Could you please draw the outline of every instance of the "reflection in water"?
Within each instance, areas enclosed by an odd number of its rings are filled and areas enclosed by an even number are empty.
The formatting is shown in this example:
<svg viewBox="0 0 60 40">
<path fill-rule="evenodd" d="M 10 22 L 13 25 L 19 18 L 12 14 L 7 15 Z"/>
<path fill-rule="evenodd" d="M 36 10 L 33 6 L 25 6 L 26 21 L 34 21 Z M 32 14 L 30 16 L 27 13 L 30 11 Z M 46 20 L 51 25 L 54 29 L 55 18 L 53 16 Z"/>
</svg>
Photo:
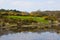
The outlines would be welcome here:
<svg viewBox="0 0 60 40">
<path fill-rule="evenodd" d="M 60 40 L 60 35 L 54 32 L 54 33 L 49 32 L 45 32 L 39 33 L 35 32 L 31 33 L 33 32 L 22 32 L 20 33 L 16 33 L 12 34 L 4 35 L 0 37 L 0 40 Z"/>
</svg>

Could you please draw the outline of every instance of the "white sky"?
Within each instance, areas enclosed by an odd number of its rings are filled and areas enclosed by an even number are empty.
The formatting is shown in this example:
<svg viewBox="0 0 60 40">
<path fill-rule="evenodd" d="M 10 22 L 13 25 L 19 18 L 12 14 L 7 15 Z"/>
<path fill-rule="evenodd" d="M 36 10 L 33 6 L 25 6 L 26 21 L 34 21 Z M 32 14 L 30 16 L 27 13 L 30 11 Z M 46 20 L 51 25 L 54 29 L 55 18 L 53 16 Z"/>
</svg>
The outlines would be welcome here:
<svg viewBox="0 0 60 40">
<path fill-rule="evenodd" d="M 6 9 L 16 9 L 22 11 L 28 11 L 41 10 L 60 10 L 60 0 L 0 0 L 0 10 L 1 8 Z"/>
</svg>

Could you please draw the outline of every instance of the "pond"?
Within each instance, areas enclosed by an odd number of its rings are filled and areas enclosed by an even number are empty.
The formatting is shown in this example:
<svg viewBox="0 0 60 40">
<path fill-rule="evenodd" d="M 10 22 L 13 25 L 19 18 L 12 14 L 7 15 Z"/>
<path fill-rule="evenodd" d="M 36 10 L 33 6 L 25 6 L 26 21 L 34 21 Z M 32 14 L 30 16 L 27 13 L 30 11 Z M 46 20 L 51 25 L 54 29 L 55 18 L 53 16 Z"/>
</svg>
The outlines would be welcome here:
<svg viewBox="0 0 60 40">
<path fill-rule="evenodd" d="M 60 40 L 60 34 L 59 34 L 54 31 L 52 32 L 47 31 L 43 32 L 23 32 L 11 33 L 5 34 L 1 36 L 0 35 L 0 40 Z"/>
</svg>

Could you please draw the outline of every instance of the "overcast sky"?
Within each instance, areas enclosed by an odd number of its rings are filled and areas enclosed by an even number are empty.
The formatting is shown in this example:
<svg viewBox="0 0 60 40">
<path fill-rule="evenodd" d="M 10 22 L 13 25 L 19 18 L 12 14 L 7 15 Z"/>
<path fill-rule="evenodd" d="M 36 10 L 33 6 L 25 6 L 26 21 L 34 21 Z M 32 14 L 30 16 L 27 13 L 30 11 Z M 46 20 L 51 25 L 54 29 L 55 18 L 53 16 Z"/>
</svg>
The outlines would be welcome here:
<svg viewBox="0 0 60 40">
<path fill-rule="evenodd" d="M 15 9 L 23 11 L 28 11 L 41 10 L 60 10 L 60 0 L 0 0 L 0 10 L 1 8 L 6 9 Z"/>
</svg>

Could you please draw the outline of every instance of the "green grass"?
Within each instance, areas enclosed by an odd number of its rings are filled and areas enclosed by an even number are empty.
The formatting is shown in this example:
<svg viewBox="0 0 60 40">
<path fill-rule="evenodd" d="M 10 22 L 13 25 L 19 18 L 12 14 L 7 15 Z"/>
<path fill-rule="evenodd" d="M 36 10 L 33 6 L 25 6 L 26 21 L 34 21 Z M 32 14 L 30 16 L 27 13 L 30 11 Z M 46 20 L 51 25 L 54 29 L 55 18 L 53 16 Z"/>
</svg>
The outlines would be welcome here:
<svg viewBox="0 0 60 40">
<path fill-rule="evenodd" d="M 7 16 L 7 18 L 18 19 L 23 19 L 23 20 L 27 19 L 25 20 L 29 19 L 33 19 L 35 21 L 44 23 L 48 23 L 48 20 L 46 20 L 42 17 L 37 17 L 25 16 Z"/>
</svg>

